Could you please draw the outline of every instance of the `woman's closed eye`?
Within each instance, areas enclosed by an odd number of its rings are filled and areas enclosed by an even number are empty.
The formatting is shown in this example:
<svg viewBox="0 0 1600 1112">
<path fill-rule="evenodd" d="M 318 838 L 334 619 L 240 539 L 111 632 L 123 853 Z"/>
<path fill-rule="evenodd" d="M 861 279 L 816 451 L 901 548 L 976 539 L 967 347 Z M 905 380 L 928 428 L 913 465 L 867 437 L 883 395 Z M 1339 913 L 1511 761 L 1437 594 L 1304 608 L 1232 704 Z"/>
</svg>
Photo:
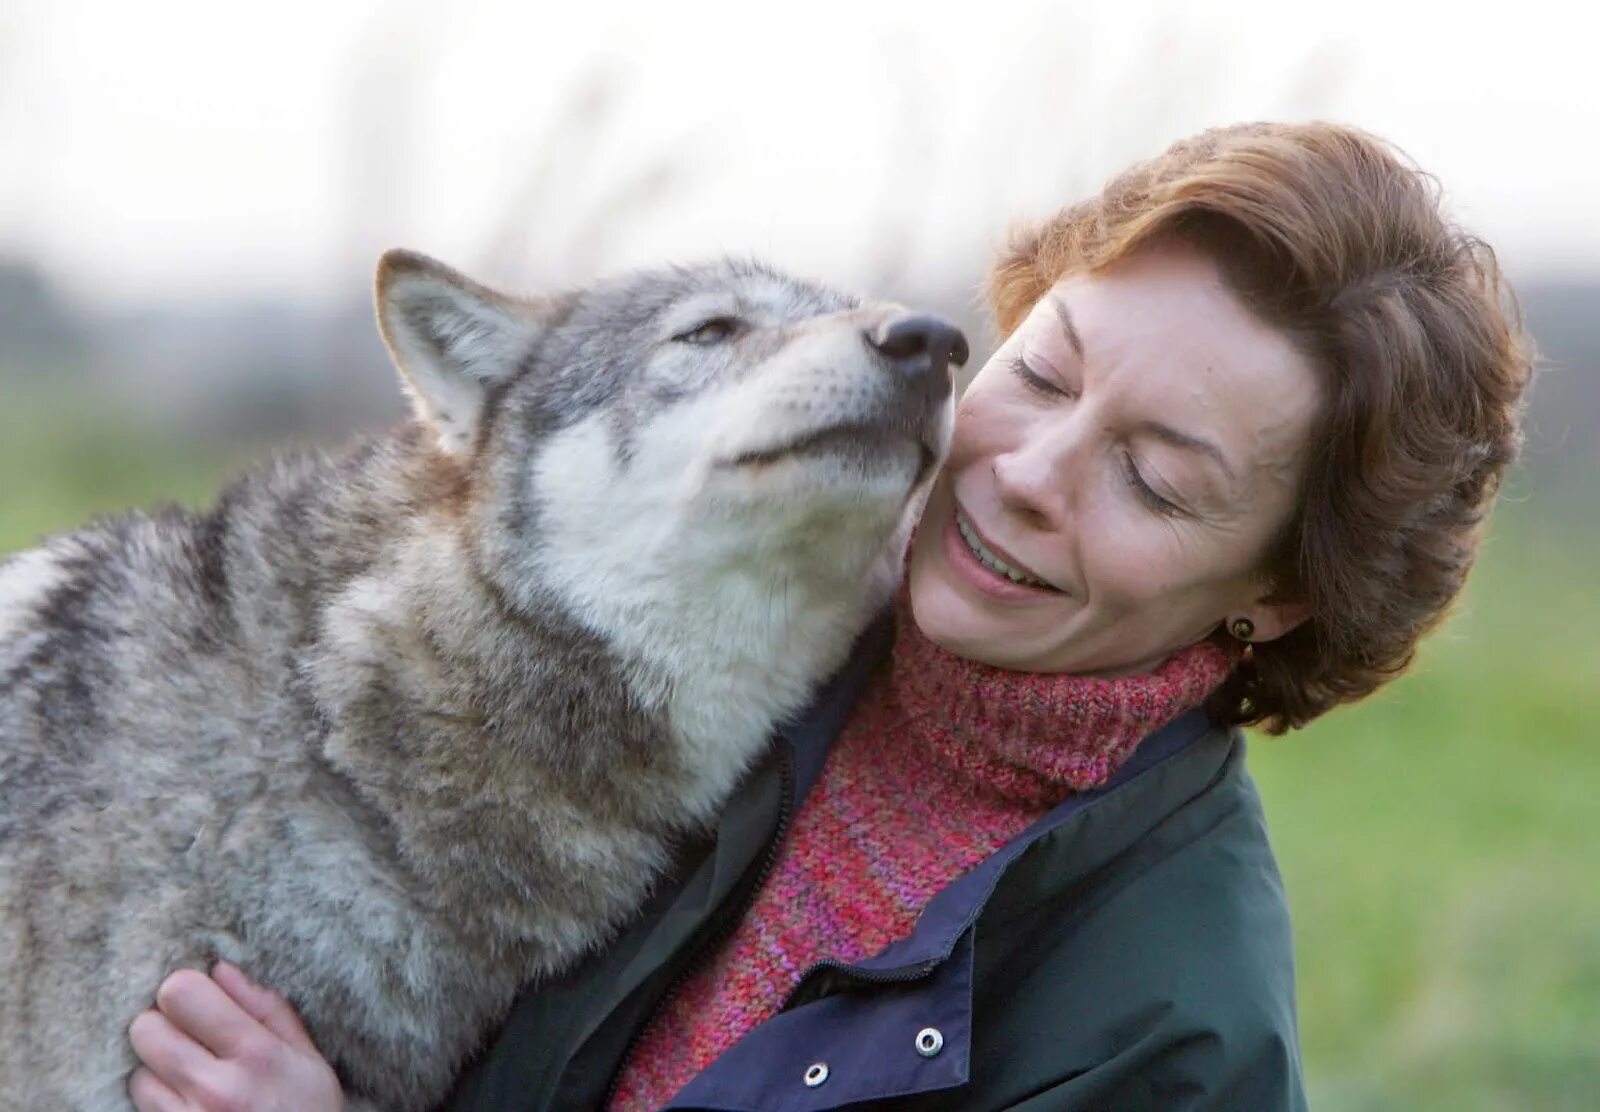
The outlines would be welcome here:
<svg viewBox="0 0 1600 1112">
<path fill-rule="evenodd" d="M 1165 516 L 1176 516 L 1184 513 L 1182 507 L 1162 496 L 1143 478 L 1131 453 L 1122 451 L 1124 472 L 1128 484 L 1138 498 L 1152 511 Z"/>
<path fill-rule="evenodd" d="M 1043 396 L 1052 397 L 1073 398 L 1074 394 L 1063 387 L 1052 378 L 1040 374 L 1033 369 L 1022 356 L 1017 355 L 1010 358 L 1010 368 L 1028 389 Z"/>
</svg>

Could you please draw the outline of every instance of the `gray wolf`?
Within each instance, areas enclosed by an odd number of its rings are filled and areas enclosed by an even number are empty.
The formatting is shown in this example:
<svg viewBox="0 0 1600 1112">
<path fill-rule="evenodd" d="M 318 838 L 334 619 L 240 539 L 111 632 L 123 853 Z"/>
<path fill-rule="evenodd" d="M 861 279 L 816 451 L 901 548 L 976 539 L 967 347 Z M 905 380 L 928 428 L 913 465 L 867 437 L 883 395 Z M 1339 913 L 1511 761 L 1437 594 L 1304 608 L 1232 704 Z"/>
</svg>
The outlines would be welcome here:
<svg viewBox="0 0 1600 1112">
<path fill-rule="evenodd" d="M 607 939 L 643 901 L 679 836 L 705 826 L 779 721 L 798 710 L 894 588 L 912 523 L 951 435 L 950 362 L 965 359 L 965 341 L 949 326 L 732 261 L 642 273 L 555 296 L 513 299 L 415 254 L 390 252 L 377 273 L 379 325 L 414 403 L 416 421 L 332 455 L 284 455 L 232 484 L 210 511 L 132 514 L 55 538 L 0 565 L 0 1108 L 126 1109 L 127 1027 L 169 970 L 225 957 L 290 997 L 357 1104 L 394 1110 L 429 1107 L 519 987 L 564 968 Z"/>
</svg>

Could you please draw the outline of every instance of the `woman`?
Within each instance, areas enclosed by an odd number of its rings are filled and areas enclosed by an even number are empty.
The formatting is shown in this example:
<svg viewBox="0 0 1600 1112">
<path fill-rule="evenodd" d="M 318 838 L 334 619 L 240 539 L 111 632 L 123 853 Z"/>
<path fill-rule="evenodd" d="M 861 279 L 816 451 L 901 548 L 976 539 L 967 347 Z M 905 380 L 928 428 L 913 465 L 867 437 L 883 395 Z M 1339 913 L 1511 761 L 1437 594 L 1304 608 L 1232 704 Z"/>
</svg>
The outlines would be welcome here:
<svg viewBox="0 0 1600 1112">
<path fill-rule="evenodd" d="M 952 454 L 921 519 L 899 608 L 864 636 L 851 663 L 731 801 L 715 838 L 694 848 L 636 925 L 582 968 L 520 1001 L 499 1039 L 466 1069 L 451 1108 L 1021 1108 L 1303 1108 L 1287 913 L 1237 726 L 1291 730 L 1395 677 L 1462 586 L 1503 471 L 1513 457 L 1531 353 L 1491 252 L 1444 220 L 1428 180 L 1364 133 L 1321 124 L 1232 126 L 1179 144 L 1019 238 L 995 266 L 989 293 L 1005 341 L 962 398 Z M 337 1083 L 282 1000 L 225 967 L 173 975 L 131 1034 L 145 1065 L 129 1082 L 138 1107 L 336 1107 Z"/>
</svg>

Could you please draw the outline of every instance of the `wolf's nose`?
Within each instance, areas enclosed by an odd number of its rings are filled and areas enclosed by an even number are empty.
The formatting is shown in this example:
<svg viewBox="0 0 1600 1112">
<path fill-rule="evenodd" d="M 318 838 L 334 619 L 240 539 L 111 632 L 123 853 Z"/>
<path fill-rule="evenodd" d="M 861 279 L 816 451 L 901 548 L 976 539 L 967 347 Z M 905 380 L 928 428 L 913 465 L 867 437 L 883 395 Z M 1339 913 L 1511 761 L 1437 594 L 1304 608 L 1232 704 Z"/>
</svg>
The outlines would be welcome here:
<svg viewBox="0 0 1600 1112">
<path fill-rule="evenodd" d="M 889 319 L 866 334 L 868 342 L 905 372 L 913 376 L 932 374 L 943 376 L 951 363 L 963 366 L 969 357 L 968 344 L 960 329 L 936 316 L 925 314 L 906 314 Z"/>
</svg>

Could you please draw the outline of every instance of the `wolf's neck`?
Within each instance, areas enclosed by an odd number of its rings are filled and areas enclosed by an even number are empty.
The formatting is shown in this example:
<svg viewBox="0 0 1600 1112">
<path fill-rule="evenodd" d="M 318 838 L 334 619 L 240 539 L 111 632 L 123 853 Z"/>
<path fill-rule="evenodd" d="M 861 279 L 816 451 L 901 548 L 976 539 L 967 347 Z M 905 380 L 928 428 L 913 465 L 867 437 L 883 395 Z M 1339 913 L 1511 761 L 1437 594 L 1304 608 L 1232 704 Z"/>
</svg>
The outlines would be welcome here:
<svg viewBox="0 0 1600 1112">
<path fill-rule="evenodd" d="M 427 508 L 447 506 L 460 497 L 460 474 L 430 448 L 420 427 L 407 424 L 391 432 L 366 438 L 336 453 L 293 452 L 277 455 L 227 487 L 204 525 L 222 536 L 228 560 L 249 565 L 241 570 L 275 583 L 281 589 L 263 600 L 239 599 L 237 605 L 266 607 L 247 616 L 273 632 L 291 617 L 272 608 L 272 598 L 280 595 L 292 601 L 297 626 L 304 623 L 325 600 L 352 579 L 387 559 L 394 546 L 403 542 L 419 512 Z"/>
<path fill-rule="evenodd" d="M 597 778 L 615 775 L 599 737 L 625 730 L 668 734 L 672 764 L 684 771 L 686 818 L 707 819 L 770 736 L 775 723 L 801 709 L 818 681 L 840 666 L 857 632 L 893 591 L 904 537 L 873 550 L 848 551 L 847 537 L 882 536 L 870 529 L 829 529 L 830 521 L 785 533 L 789 539 L 773 551 L 756 552 L 731 541 L 761 544 L 761 531 L 730 532 L 727 549 L 700 546 L 692 553 L 640 543 L 541 543 L 524 533 L 482 537 L 458 515 L 414 455 L 353 461 L 344 503 L 324 511 L 335 519 L 325 567 L 331 587 L 318 622 L 316 666 L 324 710 L 381 724 L 400 704 L 470 726 L 483 720 L 530 764 L 559 759 L 564 769 L 593 755 Z M 513 724 L 571 733 L 557 720 L 559 708 L 577 708 L 587 725 L 580 755 L 562 744 L 517 746 Z M 364 522 L 397 521 L 377 532 Z M 374 692 L 389 692 L 382 706 L 373 704 Z"/>
<path fill-rule="evenodd" d="M 833 585 L 811 584 L 810 589 L 792 588 L 781 619 L 764 624 L 757 616 L 774 605 L 765 595 L 728 603 L 747 608 L 704 621 L 704 639 L 698 652 L 690 648 L 658 665 L 671 676 L 672 693 L 667 712 L 678 735 L 710 765 L 728 751 L 759 752 L 777 723 L 799 713 L 813 695 L 816 684 L 842 666 L 850 646 L 879 601 L 858 581 Z"/>
<path fill-rule="evenodd" d="M 604 634 L 614 653 L 629 663 L 630 681 L 642 703 L 661 712 L 690 767 L 706 770 L 705 797 L 711 807 L 767 744 L 776 723 L 803 709 L 818 682 L 840 667 L 862 626 L 888 601 L 901 569 L 896 541 L 880 553 L 847 551 L 833 539 L 781 553 L 736 553 L 678 563 L 654 562 L 647 576 L 589 567 L 589 581 L 607 584 L 567 603 L 587 627 Z M 555 576 L 575 587 L 577 577 Z"/>
</svg>

